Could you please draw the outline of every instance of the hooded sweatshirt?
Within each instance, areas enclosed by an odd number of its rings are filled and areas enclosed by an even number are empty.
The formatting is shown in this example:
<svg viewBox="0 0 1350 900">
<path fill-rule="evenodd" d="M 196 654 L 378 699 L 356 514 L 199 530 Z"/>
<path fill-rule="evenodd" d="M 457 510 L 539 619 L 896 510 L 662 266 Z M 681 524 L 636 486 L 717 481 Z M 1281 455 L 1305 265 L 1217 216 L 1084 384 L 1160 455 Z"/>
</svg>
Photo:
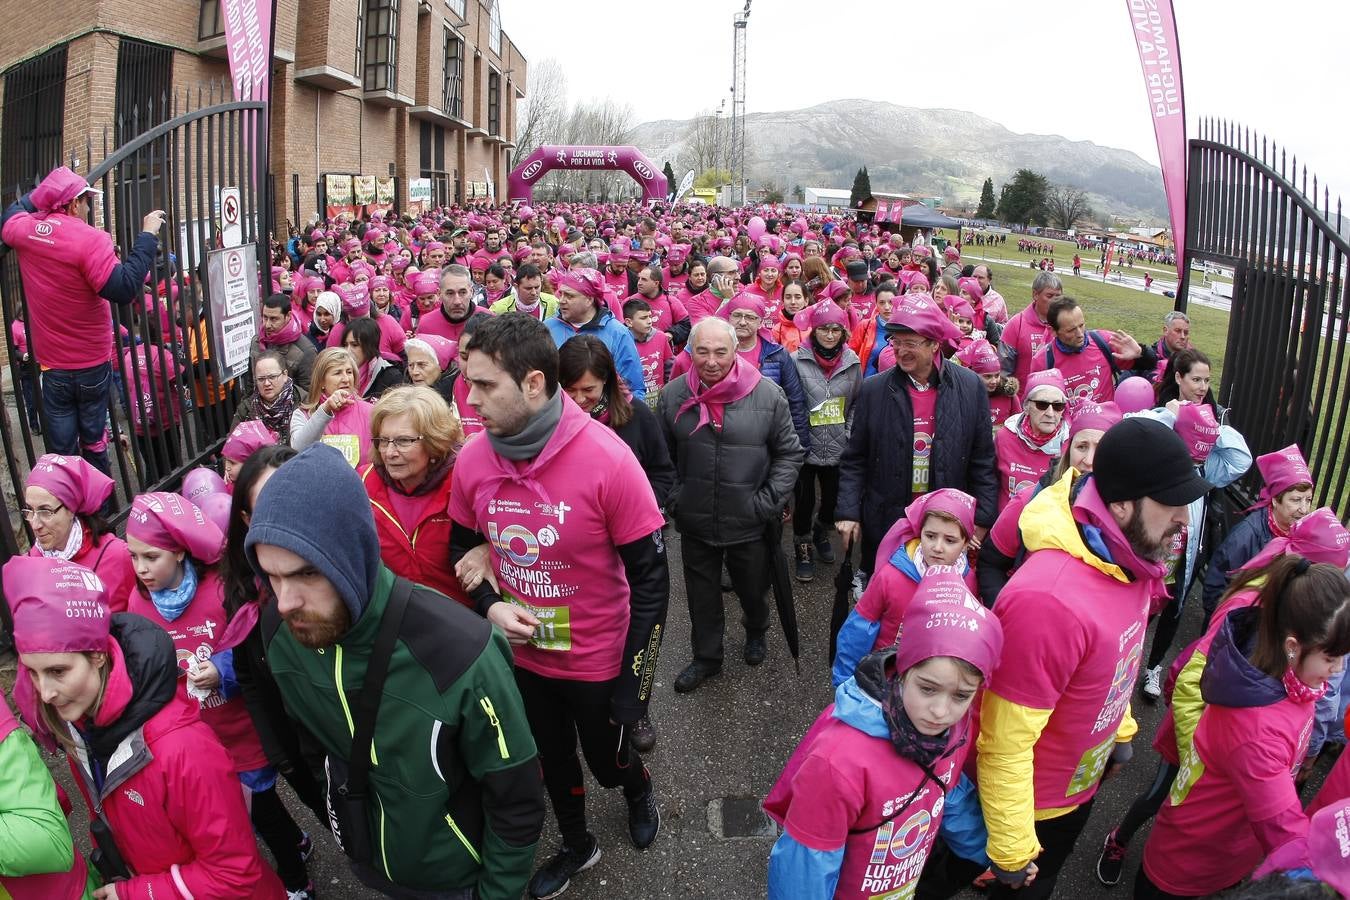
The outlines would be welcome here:
<svg viewBox="0 0 1350 900">
<path fill-rule="evenodd" d="M 484 900 L 519 897 L 527 882 L 545 810 L 536 752 L 512 673 L 510 648 L 503 635 L 478 616 L 436 592 L 418 586 L 413 589 L 392 655 L 372 745 L 368 817 L 373 856 L 361 861 L 392 884 L 426 891 L 473 887 Z M 305 711 L 297 718 L 322 746 L 327 771 L 345 771 L 355 728 L 350 713 L 358 699 L 396 576 L 382 565 L 370 502 L 358 476 L 335 449 L 319 444 L 307 449 L 271 477 L 257 499 L 245 550 L 258 575 L 257 544 L 280 546 L 310 562 L 333 587 L 351 615 L 352 627 L 331 646 L 314 651 L 296 641 L 271 602 L 263 609 L 261 627 L 268 665 L 288 709 Z"/>
<path fill-rule="evenodd" d="M 809 729 L 763 803 L 766 813 L 785 830 L 773 849 L 770 861 L 770 899 L 911 897 L 939 831 L 952 850 L 964 858 L 981 859 L 983 828 L 971 827 L 980 816 L 972 785 L 960 775 L 969 747 L 969 719 L 950 729 L 948 748 L 931 768 L 941 784 L 935 785 L 917 764 L 896 753 L 881 707 L 887 688 L 887 666 L 893 667 L 893 650 L 864 658 L 855 675 L 836 687 L 835 702 L 825 709 Z"/>
<path fill-rule="evenodd" d="M 1227 614 L 1217 630 L 1201 681 L 1201 692 L 1206 706 L 1168 798 L 1159 813 L 1144 850 L 1143 866 L 1150 879 L 1165 891 L 1181 895 L 1208 895 L 1233 885 L 1254 870 L 1263 857 L 1291 843 L 1297 848 L 1306 837 L 1308 823 L 1292 776 L 1304 758 L 1313 723 L 1314 701 L 1290 698 L 1281 681 L 1253 666 L 1248 657 L 1255 647 L 1260 611 L 1241 607 Z"/>
</svg>

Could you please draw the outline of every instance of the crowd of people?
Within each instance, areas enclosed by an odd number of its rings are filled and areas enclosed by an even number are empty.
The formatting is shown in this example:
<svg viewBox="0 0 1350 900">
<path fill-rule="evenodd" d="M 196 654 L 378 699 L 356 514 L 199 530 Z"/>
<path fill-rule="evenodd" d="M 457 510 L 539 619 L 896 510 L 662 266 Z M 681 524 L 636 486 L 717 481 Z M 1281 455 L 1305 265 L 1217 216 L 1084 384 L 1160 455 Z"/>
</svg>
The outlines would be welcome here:
<svg viewBox="0 0 1350 900">
<path fill-rule="evenodd" d="M 1306 811 L 1297 790 L 1319 755 L 1345 743 L 1340 683 L 1350 643 L 1350 534 L 1331 509 L 1312 509 L 1313 475 L 1297 446 L 1254 457 L 1211 391 L 1211 364 L 1181 311 L 1166 315 L 1156 342 L 1097 328 L 1051 270 L 1036 273 L 1029 298 L 1003 298 L 990 268 L 876 225 L 784 210 L 575 204 L 465 208 L 317 222 L 278 247 L 250 363 L 217 468 L 193 469 L 178 488 L 133 496 L 123 538 L 105 524 L 115 487 L 83 411 L 26 477 L 22 508 L 35 544 L 2 568 L 19 662 L 14 714 L 0 702 L 0 815 L 13 839 L 0 848 L 0 890 L 20 898 L 316 897 L 309 854 L 335 844 L 363 885 L 395 898 L 555 898 L 602 858 L 588 821 L 587 782 L 623 792 L 629 840 L 641 851 L 660 840 L 662 783 L 679 776 L 643 763 L 659 737 L 652 702 L 672 597 L 667 529 L 677 534 L 692 651 L 672 684 L 684 696 L 723 673 L 729 640 L 750 668 L 766 661 L 779 566 L 805 584 L 844 558 L 858 560 L 852 603 L 830 634 L 834 699 L 806 732 L 763 802 L 782 830 L 766 863 L 769 896 L 948 898 L 974 883 L 1000 899 L 1049 897 L 1092 812 L 1099 786 L 1129 762 L 1140 739 L 1131 703 L 1165 703 L 1158 776 L 1101 847 L 1095 874 L 1105 886 L 1121 882 L 1128 843 L 1154 817 L 1132 888 L 1136 898 L 1204 897 L 1256 878 L 1273 892 L 1301 880 L 1346 890 L 1350 763 L 1342 757 Z M 30 293 L 72 284 L 59 316 L 109 324 L 106 303 L 123 302 L 116 278 L 145 278 L 137 257 L 58 273 L 61 240 L 88 198 L 62 170 L 7 215 L 3 231 Z M 35 742 L 64 755 L 90 813 L 94 853 L 79 854 Z M 1212 504 L 1255 463 L 1264 485 L 1256 508 L 1226 533 Z M 38 363 L 80 384 L 85 360 L 44 358 L 62 325 L 50 306 L 29 305 Z M 306 834 L 276 790 L 281 778 L 332 835 Z M 1184 608 L 1200 592 L 1204 629 L 1174 655 Z M 728 636 L 725 592 L 743 612 Z M 542 838 L 547 807 L 559 836 Z"/>
</svg>

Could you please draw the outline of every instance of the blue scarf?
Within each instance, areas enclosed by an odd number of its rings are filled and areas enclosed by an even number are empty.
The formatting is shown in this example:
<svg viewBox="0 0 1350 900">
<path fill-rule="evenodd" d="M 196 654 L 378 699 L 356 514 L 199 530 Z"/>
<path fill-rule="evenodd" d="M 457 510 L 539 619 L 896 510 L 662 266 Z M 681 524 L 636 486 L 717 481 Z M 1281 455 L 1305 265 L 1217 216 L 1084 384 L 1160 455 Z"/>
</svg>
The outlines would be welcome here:
<svg viewBox="0 0 1350 900">
<path fill-rule="evenodd" d="M 191 562 L 185 560 L 183 575 L 179 585 L 175 588 L 149 592 L 153 604 L 161 616 L 168 622 L 174 622 L 188 607 L 194 598 L 198 583 L 198 578 L 195 568 Z"/>
</svg>

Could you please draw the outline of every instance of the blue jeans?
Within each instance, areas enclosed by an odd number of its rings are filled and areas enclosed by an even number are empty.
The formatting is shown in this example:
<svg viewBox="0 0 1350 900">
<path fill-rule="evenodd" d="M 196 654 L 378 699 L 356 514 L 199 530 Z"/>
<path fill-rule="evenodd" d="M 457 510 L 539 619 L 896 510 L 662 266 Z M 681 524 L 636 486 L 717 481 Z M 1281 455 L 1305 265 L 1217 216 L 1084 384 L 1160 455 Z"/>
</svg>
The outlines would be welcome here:
<svg viewBox="0 0 1350 900">
<path fill-rule="evenodd" d="M 105 440 L 111 379 L 111 364 L 106 362 L 89 368 L 73 370 L 48 370 L 42 373 L 42 399 L 48 426 L 45 440 L 48 451 L 70 456 L 82 456 L 105 474 L 111 475 Z"/>
</svg>

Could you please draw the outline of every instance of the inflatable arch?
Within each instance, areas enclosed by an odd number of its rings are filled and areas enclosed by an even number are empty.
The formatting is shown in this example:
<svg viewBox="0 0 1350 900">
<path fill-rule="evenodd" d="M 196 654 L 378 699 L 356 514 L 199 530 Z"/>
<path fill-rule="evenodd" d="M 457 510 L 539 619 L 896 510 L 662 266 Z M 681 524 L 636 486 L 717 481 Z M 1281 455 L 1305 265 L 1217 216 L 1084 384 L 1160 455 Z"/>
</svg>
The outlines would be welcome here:
<svg viewBox="0 0 1350 900">
<path fill-rule="evenodd" d="M 534 185 L 548 172 L 557 169 L 623 171 L 642 186 L 644 202 L 665 201 L 670 189 L 666 178 L 657 166 L 634 146 L 574 146 L 542 145 L 522 161 L 508 176 L 508 200 L 530 203 Z"/>
</svg>

